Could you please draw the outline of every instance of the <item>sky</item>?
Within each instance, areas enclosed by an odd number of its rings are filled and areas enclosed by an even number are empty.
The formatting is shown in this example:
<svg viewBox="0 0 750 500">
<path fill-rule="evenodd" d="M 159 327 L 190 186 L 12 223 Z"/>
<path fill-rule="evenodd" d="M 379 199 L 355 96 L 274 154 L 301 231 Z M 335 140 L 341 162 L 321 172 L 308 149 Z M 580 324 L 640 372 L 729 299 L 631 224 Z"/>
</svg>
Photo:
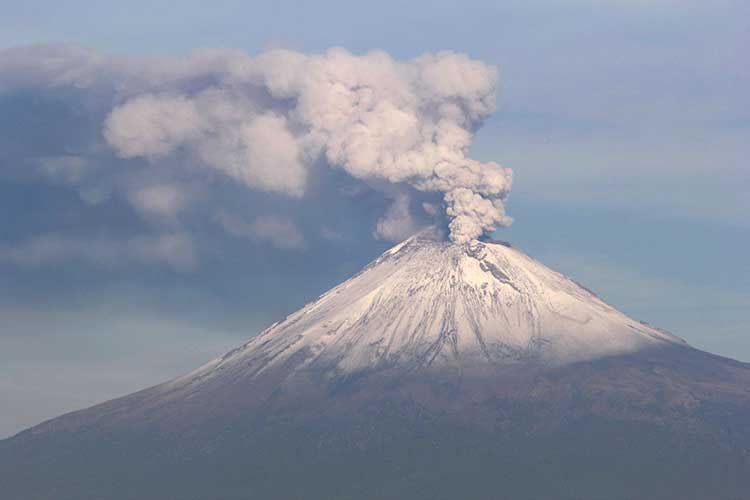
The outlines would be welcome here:
<svg viewBox="0 0 750 500">
<path fill-rule="evenodd" d="M 429 68 L 437 78 L 419 77 L 419 102 L 429 102 L 429 113 L 402 106 L 430 125 L 439 114 L 451 125 L 440 150 L 448 163 L 462 139 L 473 134 L 467 156 L 495 178 L 459 182 L 494 205 L 480 214 L 502 225 L 506 213 L 515 221 L 494 234 L 587 286 L 626 314 L 677 334 L 696 347 L 750 362 L 750 165 L 750 59 L 750 5 L 742 1 L 584 0 L 381 2 L 169 2 L 31 2 L 4 5 L 0 25 L 0 404 L 0 438 L 46 419 L 164 381 L 225 352 L 357 271 L 427 217 L 419 204 L 433 205 L 455 185 L 434 187 L 431 177 L 404 182 L 378 161 L 363 161 L 361 156 L 336 157 L 346 166 L 331 168 L 328 160 L 293 161 L 278 151 L 309 151 L 309 142 L 298 142 L 294 124 L 319 131 L 329 155 L 339 130 L 290 105 L 286 91 L 316 97 L 311 68 L 342 60 L 372 80 L 375 94 L 395 95 L 400 81 L 368 74 L 368 68 L 398 68 L 399 75 Z M 274 156 L 266 176 L 239 168 L 223 139 L 237 123 L 260 145 L 250 158 Z M 294 80 L 277 79 L 257 95 L 252 78 L 281 76 L 304 61 Z M 221 90 L 234 77 L 233 92 L 213 101 L 201 100 L 199 92 Z M 457 66 L 466 86 L 446 88 Z M 172 119 L 166 124 L 143 114 L 154 108 Z M 490 89 L 497 97 L 494 113 L 486 105 Z M 512 189 L 508 189 L 505 167 L 513 170 Z M 460 102 L 461 114 L 442 104 Z M 256 108 L 263 108 L 263 122 L 255 122 Z M 382 147 L 399 152 L 393 138 Z"/>
</svg>

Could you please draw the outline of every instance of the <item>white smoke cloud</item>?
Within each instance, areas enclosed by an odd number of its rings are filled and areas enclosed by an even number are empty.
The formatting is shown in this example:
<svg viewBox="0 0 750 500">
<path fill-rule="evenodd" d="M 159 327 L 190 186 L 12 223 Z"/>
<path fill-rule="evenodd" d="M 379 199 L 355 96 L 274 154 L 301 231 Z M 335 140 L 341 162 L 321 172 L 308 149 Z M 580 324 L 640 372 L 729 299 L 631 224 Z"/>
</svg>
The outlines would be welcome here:
<svg viewBox="0 0 750 500">
<path fill-rule="evenodd" d="M 396 61 L 380 50 L 357 56 L 339 48 L 312 55 L 286 50 L 271 50 L 255 57 L 233 50 L 200 50 L 186 58 L 145 61 L 114 59 L 85 50 L 43 47 L 0 51 L 0 69 L 17 76 L 0 83 L 2 89 L 17 83 L 110 90 L 117 104 L 108 114 L 102 129 L 108 145 L 122 158 L 142 158 L 156 166 L 171 158 L 227 176 L 252 189 L 298 198 L 304 196 L 319 164 L 340 170 L 392 198 L 394 192 L 402 193 L 374 229 L 380 237 L 398 240 L 417 227 L 407 197 L 435 199 L 435 193 L 443 202 L 443 213 L 426 215 L 448 218 L 451 238 L 459 244 L 513 222 L 505 213 L 504 203 L 512 186 L 512 171 L 493 162 L 482 162 L 466 157 L 474 132 L 494 109 L 497 78 L 496 69 L 459 53 L 445 52 L 425 55 L 408 61 Z"/>
<path fill-rule="evenodd" d="M 446 193 L 445 200 L 447 205 L 446 213 L 450 219 L 449 226 L 451 237 L 454 241 L 468 241 L 476 236 L 493 230 L 498 226 L 506 226 L 511 224 L 512 219 L 505 215 L 502 201 L 498 199 L 494 200 L 485 198 L 469 189 L 463 188 L 457 188 Z"/>
<path fill-rule="evenodd" d="M 126 106 L 115 108 L 109 116 L 105 125 L 104 136 L 120 157 L 131 158 L 140 156 L 157 159 L 173 152 L 180 144 L 199 137 L 201 122 L 195 103 L 183 96 L 158 96 L 147 94 L 129 100 Z"/>
<path fill-rule="evenodd" d="M 416 221 L 412 215 L 410 207 L 410 198 L 403 193 L 398 195 L 387 209 L 385 214 L 377 222 L 375 230 L 375 238 L 382 238 L 393 241 L 400 241 L 408 237 L 416 232 L 420 228 L 420 224 Z"/>
<path fill-rule="evenodd" d="M 130 191 L 128 197 L 131 203 L 139 210 L 146 213 L 164 217 L 174 217 L 187 206 L 188 200 L 186 193 L 177 186 L 168 184 L 154 184 Z"/>
</svg>

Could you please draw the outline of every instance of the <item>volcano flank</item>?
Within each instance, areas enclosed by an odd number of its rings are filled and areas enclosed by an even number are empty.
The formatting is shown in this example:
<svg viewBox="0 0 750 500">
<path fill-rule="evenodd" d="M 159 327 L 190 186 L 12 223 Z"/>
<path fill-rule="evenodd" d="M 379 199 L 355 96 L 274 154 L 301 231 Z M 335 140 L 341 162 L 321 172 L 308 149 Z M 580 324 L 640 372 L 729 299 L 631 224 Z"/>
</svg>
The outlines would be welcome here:
<svg viewBox="0 0 750 500">
<path fill-rule="evenodd" d="M 750 498 L 750 365 L 696 350 L 677 337 L 624 315 L 578 284 L 503 242 L 473 240 L 462 245 L 444 240 L 436 229 L 425 230 L 384 253 L 360 272 L 234 350 L 175 380 L 40 424 L 0 443 L 0 490 L 4 499 L 322 499 L 633 499 L 737 499 Z"/>
</svg>

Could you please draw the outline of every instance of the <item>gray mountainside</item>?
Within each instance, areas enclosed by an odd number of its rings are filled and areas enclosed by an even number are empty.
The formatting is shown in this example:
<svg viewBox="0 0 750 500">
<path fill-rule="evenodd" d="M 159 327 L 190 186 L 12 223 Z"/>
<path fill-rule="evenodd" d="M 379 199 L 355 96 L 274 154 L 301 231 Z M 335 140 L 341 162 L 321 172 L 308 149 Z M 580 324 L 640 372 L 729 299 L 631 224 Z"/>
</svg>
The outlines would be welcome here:
<svg viewBox="0 0 750 500">
<path fill-rule="evenodd" d="M 0 486 L 7 499 L 159 499 L 510 498 L 748 498 L 750 470 L 750 366 L 693 349 L 681 339 L 627 317 L 579 285 L 506 244 L 475 240 L 461 245 L 445 241 L 429 229 L 392 248 L 354 276 L 238 348 L 184 376 L 146 390 L 40 424 L 0 444 Z"/>
</svg>

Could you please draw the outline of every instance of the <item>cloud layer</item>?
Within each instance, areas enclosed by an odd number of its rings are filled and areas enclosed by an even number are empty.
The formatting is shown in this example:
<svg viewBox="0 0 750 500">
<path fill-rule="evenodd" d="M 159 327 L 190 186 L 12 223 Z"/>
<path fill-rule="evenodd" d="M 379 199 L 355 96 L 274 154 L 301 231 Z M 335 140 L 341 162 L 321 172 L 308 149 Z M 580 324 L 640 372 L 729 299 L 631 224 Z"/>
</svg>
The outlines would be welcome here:
<svg viewBox="0 0 750 500">
<path fill-rule="evenodd" d="M 0 50 L 0 92 L 21 88 L 74 89 L 85 94 L 89 105 L 102 115 L 100 127 L 106 146 L 125 162 L 145 161 L 155 172 L 126 181 L 126 198 L 141 212 L 169 218 L 189 207 L 190 196 L 179 186 L 190 171 L 191 182 L 205 183 L 224 176 L 251 190 L 301 200 L 320 177 L 320 168 L 341 171 L 394 201 L 374 229 L 379 237 L 397 240 L 407 235 L 425 219 L 448 220 L 451 240 L 462 243 L 512 222 L 503 206 L 512 185 L 512 171 L 493 162 L 480 162 L 466 156 L 475 131 L 494 109 L 498 72 L 492 67 L 461 54 L 446 52 L 425 55 L 408 61 L 397 61 L 381 51 L 357 56 L 339 48 L 312 55 L 286 50 L 272 50 L 253 57 L 235 50 L 200 50 L 183 59 L 135 60 L 112 57 L 74 47 L 40 46 Z M 70 183 L 86 185 L 84 166 L 46 159 L 47 168 Z M 89 188 L 86 192 L 95 195 L 102 191 Z M 299 249 L 299 241 L 286 246 Z"/>
</svg>

